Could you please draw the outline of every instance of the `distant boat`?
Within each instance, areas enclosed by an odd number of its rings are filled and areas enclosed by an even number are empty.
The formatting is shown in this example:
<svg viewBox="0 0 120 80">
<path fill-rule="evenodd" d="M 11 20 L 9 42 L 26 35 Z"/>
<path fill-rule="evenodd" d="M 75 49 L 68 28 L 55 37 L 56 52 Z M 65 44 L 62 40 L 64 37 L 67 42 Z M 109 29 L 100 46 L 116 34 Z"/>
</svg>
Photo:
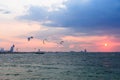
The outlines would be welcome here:
<svg viewBox="0 0 120 80">
<path fill-rule="evenodd" d="M 45 52 L 37 52 L 34 54 L 45 54 Z"/>
<path fill-rule="evenodd" d="M 40 50 L 39 48 L 37 53 L 36 51 L 35 54 L 44 54 L 46 52 L 40 51 Z"/>
</svg>

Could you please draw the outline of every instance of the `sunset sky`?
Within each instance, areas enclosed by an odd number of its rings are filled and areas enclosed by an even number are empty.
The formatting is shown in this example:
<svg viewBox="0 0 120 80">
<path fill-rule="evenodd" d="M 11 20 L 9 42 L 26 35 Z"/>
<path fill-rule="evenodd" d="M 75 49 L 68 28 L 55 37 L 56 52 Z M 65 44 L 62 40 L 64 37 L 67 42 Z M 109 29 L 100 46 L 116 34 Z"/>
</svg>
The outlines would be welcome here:
<svg viewBox="0 0 120 80">
<path fill-rule="evenodd" d="M 0 48 L 5 48 L 5 50 L 8 50 L 12 44 L 15 44 L 15 50 L 22 51 L 37 51 L 37 49 L 40 49 L 44 51 L 80 51 L 86 49 L 89 51 L 101 51 L 120 51 L 120 0 L 11 0 L 0 0 Z M 29 41 L 26 39 L 31 36 L 35 37 Z M 60 45 L 60 41 L 65 41 L 61 44 Z M 43 40 L 45 40 L 45 42 L 43 45 Z"/>
</svg>

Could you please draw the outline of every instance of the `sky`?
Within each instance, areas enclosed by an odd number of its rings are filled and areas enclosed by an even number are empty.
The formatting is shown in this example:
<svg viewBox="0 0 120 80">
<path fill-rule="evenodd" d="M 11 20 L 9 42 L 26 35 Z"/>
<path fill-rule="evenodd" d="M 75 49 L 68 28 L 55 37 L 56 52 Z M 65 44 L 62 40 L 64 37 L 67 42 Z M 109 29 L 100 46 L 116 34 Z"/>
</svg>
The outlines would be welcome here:
<svg viewBox="0 0 120 80">
<path fill-rule="evenodd" d="M 91 52 L 115 52 L 120 51 L 120 1 L 118 0 L 12 0 L 12 2 L 9 0 L 0 0 L 1 1 L 0 6 L 0 48 L 4 48 L 5 50 L 9 50 L 10 46 L 14 44 L 15 44 L 15 51 L 37 51 L 39 48 L 43 51 L 80 51 L 86 49 Z M 31 36 L 34 38 L 29 41 L 26 39 Z M 60 43 L 61 41 L 65 41 L 61 44 Z"/>
</svg>

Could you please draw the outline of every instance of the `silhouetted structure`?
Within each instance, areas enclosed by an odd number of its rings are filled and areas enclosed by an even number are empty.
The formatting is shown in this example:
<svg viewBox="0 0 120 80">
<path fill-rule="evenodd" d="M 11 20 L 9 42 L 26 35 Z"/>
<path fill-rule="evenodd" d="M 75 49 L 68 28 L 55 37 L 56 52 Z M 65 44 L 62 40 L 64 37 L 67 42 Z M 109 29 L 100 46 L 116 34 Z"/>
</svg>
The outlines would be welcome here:
<svg viewBox="0 0 120 80">
<path fill-rule="evenodd" d="M 10 49 L 10 52 L 14 52 L 14 49 L 15 45 L 13 44 Z"/>
<path fill-rule="evenodd" d="M 4 48 L 2 48 L 1 47 L 0 52 L 4 52 Z"/>
<path fill-rule="evenodd" d="M 84 50 L 85 54 L 87 51 L 85 48 Z"/>
</svg>

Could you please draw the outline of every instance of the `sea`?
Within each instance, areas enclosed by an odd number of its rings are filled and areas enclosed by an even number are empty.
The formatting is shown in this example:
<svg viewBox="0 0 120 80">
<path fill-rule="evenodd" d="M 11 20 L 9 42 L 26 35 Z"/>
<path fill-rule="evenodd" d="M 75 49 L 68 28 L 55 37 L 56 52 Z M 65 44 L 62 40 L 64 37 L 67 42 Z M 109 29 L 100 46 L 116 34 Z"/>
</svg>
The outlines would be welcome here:
<svg viewBox="0 0 120 80">
<path fill-rule="evenodd" d="M 25 53 L 19 54 L 0 54 L 0 80 L 120 80 L 120 53 L 118 52 L 110 52 L 112 53 L 106 52 L 108 53 L 100 52 L 91 52 L 87 53 L 75 52 L 47 52 L 44 54 L 39 54 L 31 53 L 23 54 Z"/>
</svg>

